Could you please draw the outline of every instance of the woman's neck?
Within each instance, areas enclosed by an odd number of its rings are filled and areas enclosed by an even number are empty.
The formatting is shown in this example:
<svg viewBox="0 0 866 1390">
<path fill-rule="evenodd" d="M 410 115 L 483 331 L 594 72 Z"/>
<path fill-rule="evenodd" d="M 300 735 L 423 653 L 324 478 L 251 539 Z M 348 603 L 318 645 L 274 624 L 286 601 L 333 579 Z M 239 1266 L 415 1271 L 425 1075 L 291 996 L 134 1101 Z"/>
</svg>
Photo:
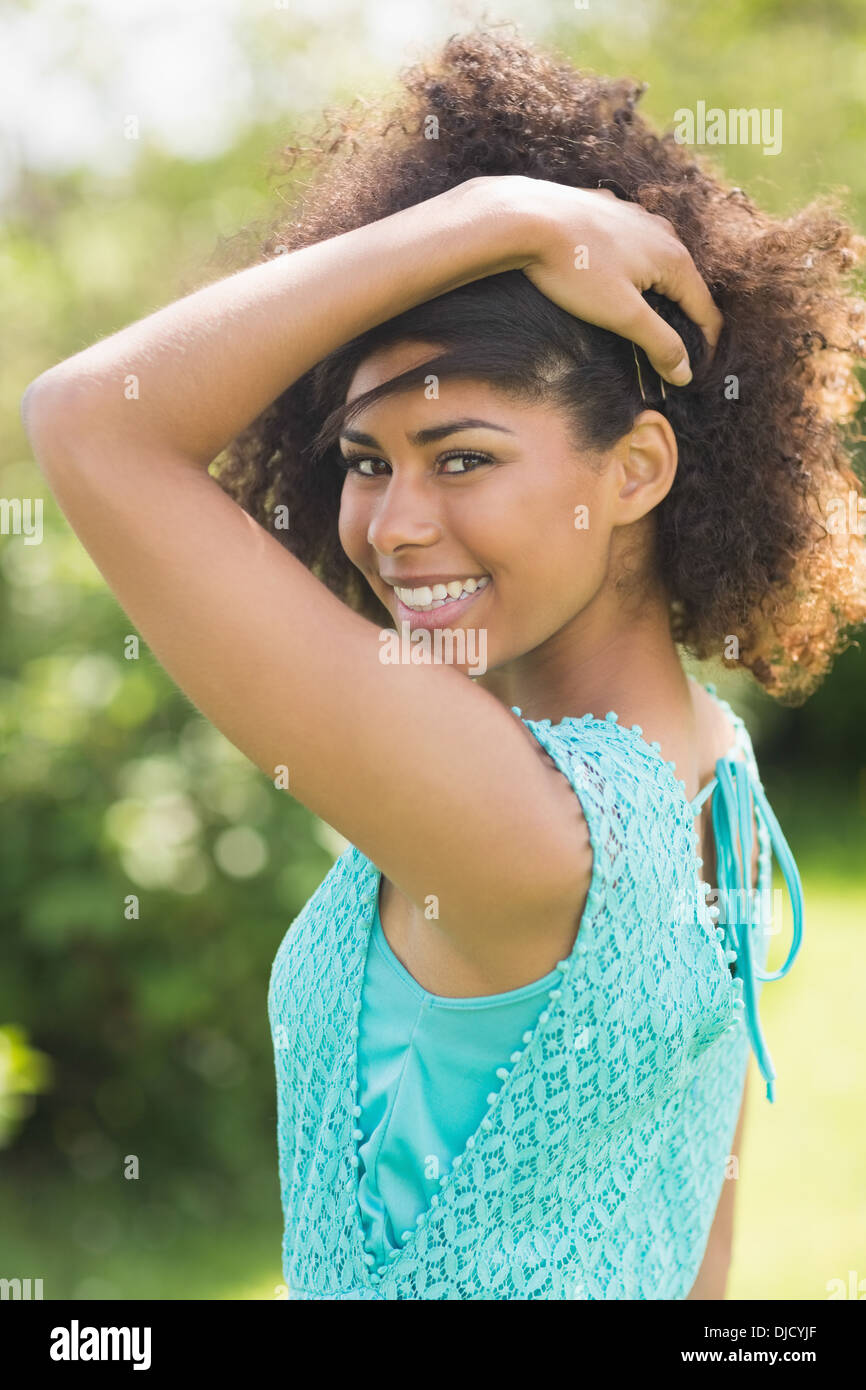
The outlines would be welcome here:
<svg viewBox="0 0 866 1390">
<path fill-rule="evenodd" d="M 590 713 L 601 718 L 612 709 L 621 724 L 639 724 L 646 729 L 668 727 L 673 717 L 680 726 L 694 725 L 694 714 L 690 686 L 671 635 L 668 607 L 661 597 L 643 602 L 638 613 L 606 601 L 591 605 L 535 651 L 479 677 L 477 682 L 509 706 L 518 706 L 526 719 L 559 719 Z"/>
</svg>

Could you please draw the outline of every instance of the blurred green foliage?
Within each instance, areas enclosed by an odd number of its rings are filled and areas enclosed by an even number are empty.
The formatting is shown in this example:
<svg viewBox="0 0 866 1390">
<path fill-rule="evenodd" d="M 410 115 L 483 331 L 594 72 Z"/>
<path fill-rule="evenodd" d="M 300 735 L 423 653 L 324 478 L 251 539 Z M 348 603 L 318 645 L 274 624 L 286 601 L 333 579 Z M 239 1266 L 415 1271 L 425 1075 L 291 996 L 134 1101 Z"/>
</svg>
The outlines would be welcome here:
<svg viewBox="0 0 866 1390">
<path fill-rule="evenodd" d="M 54 1083 L 3 1160 L 7 1167 L 69 1182 L 118 1182 L 126 1155 L 140 1156 L 143 1185 L 162 1209 L 214 1217 L 266 1154 L 272 1169 L 272 1213 L 277 1221 L 272 1053 L 266 1015 L 266 983 L 276 946 L 298 910 L 326 873 L 340 843 L 303 808 L 277 789 L 200 716 L 143 645 L 134 655 L 131 625 L 57 508 L 27 453 L 17 414 L 26 382 L 49 365 L 203 282 L 220 240 L 264 206 L 258 166 L 262 132 L 208 165 L 185 165 L 145 151 L 130 182 L 111 188 L 86 171 L 57 178 L 29 175 L 0 245 L 4 320 L 16 328 L 1 344 L 4 418 L 1 495 L 44 498 L 44 536 L 37 546 L 16 535 L 0 539 L 0 737 L 3 746 L 0 863 L 3 967 L 0 971 L 0 1022 L 23 1023 L 54 1065 Z"/>
<path fill-rule="evenodd" d="M 251 123 L 222 157 L 193 162 L 168 157 L 145 142 L 129 177 L 111 180 L 84 168 L 59 176 L 26 169 L 8 207 L 0 251 L 0 495 L 44 498 L 44 539 L 0 536 L 0 745 L 2 749 L 0 816 L 0 1140 L 5 1181 L 0 1213 L 9 1258 L 53 1277 L 45 1296 L 272 1296 L 278 1273 L 279 1224 L 272 1055 L 266 1015 L 266 981 L 279 940 L 340 849 L 339 839 L 272 785 L 199 716 L 146 650 L 130 652 L 131 626 L 57 509 L 28 452 L 18 416 L 21 393 L 32 377 L 63 358 L 225 271 L 226 238 L 278 206 L 265 178 L 268 157 L 293 131 L 290 96 L 281 125 Z M 857 935 L 866 904 L 860 857 L 866 830 L 863 718 L 866 658 L 853 647 L 802 711 L 783 711 L 749 685 L 719 678 L 720 689 L 744 712 L 756 738 L 766 785 L 817 901 L 821 968 L 812 979 L 808 950 L 787 984 L 770 987 L 765 1019 L 780 1073 L 780 1126 L 753 1085 L 741 1204 L 745 1213 L 732 1290 L 748 1297 L 817 1297 L 864 1245 L 863 1170 L 848 1100 L 863 1084 L 845 1051 L 863 1007 L 861 990 L 841 998 L 836 966 L 856 972 Z M 773 160 L 748 147 L 715 149 L 728 174 L 780 214 L 840 182 L 851 187 L 851 218 L 866 228 L 864 8 L 857 0 L 812 5 L 781 0 L 739 0 L 723 5 L 673 2 L 632 8 L 632 24 L 606 26 L 603 15 L 555 7 L 549 37 L 581 64 L 650 81 L 643 108 L 662 125 L 693 102 L 784 108 L 785 153 Z M 802 1153 L 816 1165 L 835 1153 L 832 1193 L 802 1186 Z M 376 90 L 359 51 L 357 90 Z M 258 64 L 280 63 L 276 46 L 256 48 Z M 130 1155 L 141 1160 L 139 1181 L 122 1179 Z M 815 1114 L 821 1115 L 825 1145 L 813 1154 Z"/>
<path fill-rule="evenodd" d="M 0 1027 L 0 1149 L 9 1143 L 23 1117 L 33 1109 L 33 1098 L 50 1086 L 51 1070 L 51 1059 L 29 1046 L 23 1029 L 12 1026 Z"/>
</svg>

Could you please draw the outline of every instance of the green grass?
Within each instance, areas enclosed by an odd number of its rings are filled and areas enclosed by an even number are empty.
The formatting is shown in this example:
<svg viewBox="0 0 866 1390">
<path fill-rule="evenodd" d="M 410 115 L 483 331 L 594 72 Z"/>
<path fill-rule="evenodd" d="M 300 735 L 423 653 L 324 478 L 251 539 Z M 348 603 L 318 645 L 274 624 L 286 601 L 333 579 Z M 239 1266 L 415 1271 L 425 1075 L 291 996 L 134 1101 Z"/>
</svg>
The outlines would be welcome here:
<svg viewBox="0 0 866 1390">
<path fill-rule="evenodd" d="M 864 1014 L 862 947 L 866 907 L 866 888 L 811 869 L 803 874 L 806 905 L 806 928 L 803 947 L 788 977 L 763 987 L 760 1008 L 763 1029 L 777 1070 L 776 1101 L 767 1102 L 759 1071 L 752 1059 L 736 1204 L 734 1256 L 728 1296 L 750 1299 L 825 1299 L 830 1279 L 848 1280 L 849 1269 L 866 1279 L 866 1159 L 863 1140 L 862 1022 Z M 780 963 L 774 943 L 770 965 Z"/>
<path fill-rule="evenodd" d="M 281 1224 L 274 1149 L 273 1163 L 267 1170 L 250 1176 L 233 1209 L 214 1213 L 210 1220 L 166 1206 L 157 1217 L 135 1182 L 88 1182 L 74 1176 L 30 1185 L 6 1183 L 0 1201 L 0 1275 L 43 1279 L 43 1298 L 206 1300 L 274 1298 L 281 1282 L 280 1261 Z"/>
</svg>

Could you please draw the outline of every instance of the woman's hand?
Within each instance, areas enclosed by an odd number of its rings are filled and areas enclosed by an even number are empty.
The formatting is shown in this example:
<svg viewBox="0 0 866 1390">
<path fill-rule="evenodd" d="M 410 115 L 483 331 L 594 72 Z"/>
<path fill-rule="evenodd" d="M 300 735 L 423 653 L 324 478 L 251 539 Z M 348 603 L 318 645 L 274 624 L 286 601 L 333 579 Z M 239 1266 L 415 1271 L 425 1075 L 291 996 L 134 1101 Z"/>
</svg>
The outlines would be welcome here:
<svg viewBox="0 0 866 1390">
<path fill-rule="evenodd" d="M 545 296 L 577 317 L 625 337 L 643 348 L 657 373 L 674 385 L 684 385 L 692 378 L 684 340 L 641 297 L 650 288 L 677 303 L 702 330 L 713 353 L 724 322 L 691 257 L 668 220 L 620 198 L 607 189 L 582 189 L 521 175 L 480 177 L 477 181 L 482 193 L 522 220 L 525 255 L 519 267 Z"/>
</svg>

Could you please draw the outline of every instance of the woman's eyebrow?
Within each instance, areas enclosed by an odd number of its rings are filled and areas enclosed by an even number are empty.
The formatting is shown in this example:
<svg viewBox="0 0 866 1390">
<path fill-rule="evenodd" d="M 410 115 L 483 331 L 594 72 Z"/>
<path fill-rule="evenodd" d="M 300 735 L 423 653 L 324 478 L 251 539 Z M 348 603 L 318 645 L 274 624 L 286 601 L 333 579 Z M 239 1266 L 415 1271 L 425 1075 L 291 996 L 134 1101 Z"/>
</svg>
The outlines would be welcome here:
<svg viewBox="0 0 866 1390">
<path fill-rule="evenodd" d="M 514 431 L 495 423 L 475 418 L 464 418 L 419 430 L 413 434 L 406 436 L 410 443 L 418 446 L 437 441 L 451 434 L 464 430 L 475 428 L 486 428 L 514 434 Z M 341 431 L 340 438 L 370 447 L 381 447 L 373 436 L 357 430 L 347 428 Z"/>
</svg>

